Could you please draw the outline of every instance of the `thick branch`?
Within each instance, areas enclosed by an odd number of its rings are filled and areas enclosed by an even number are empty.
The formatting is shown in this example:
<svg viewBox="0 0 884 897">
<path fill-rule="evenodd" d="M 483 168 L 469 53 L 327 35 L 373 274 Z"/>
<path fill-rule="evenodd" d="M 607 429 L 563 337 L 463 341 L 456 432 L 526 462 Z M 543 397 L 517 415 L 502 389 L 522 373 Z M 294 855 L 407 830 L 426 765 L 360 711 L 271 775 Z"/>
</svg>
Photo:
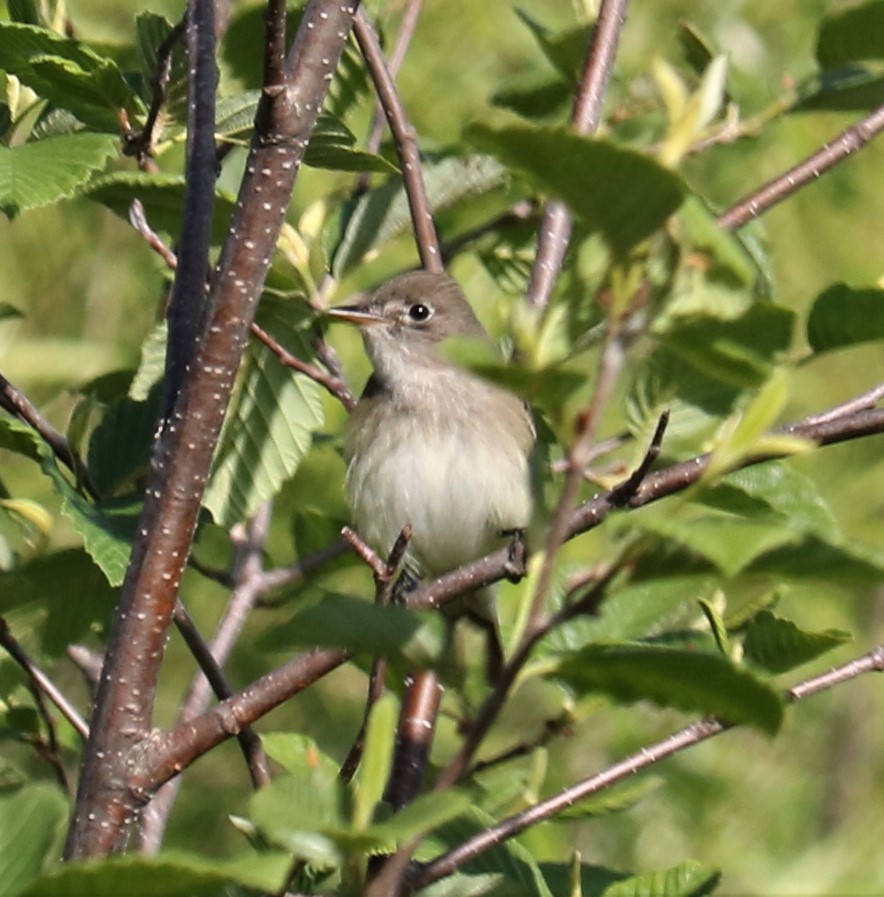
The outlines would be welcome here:
<svg viewBox="0 0 884 897">
<path fill-rule="evenodd" d="M 313 0 L 304 12 L 297 39 L 286 60 L 284 88 L 269 87 L 261 97 L 254 136 L 239 197 L 210 294 L 206 326 L 194 363 L 168 424 L 157 442 L 148 479 L 147 493 L 130 564 L 112 629 L 66 855 L 71 858 L 103 855 L 123 848 L 132 816 L 150 794 L 130 784 L 130 775 L 143 782 L 144 770 L 135 762 L 137 746 L 150 734 L 159 671 L 182 574 L 187 561 L 208 473 L 235 377 L 304 152 L 352 23 L 355 4 Z M 144 762 L 152 751 L 142 749 L 137 755 Z"/>
</svg>

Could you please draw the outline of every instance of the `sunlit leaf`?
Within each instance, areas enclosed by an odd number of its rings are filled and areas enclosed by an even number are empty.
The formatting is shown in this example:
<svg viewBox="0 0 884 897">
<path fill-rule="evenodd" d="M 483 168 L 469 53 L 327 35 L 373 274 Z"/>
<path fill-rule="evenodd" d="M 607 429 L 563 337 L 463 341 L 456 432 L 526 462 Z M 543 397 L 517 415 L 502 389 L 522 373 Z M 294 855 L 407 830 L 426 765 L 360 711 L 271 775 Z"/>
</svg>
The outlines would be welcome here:
<svg viewBox="0 0 884 897">
<path fill-rule="evenodd" d="M 638 875 L 615 883 L 604 890 L 602 897 L 700 897 L 711 892 L 720 877 L 720 873 L 712 868 L 693 861 L 687 861 L 677 866 L 666 870 Z"/>
</svg>

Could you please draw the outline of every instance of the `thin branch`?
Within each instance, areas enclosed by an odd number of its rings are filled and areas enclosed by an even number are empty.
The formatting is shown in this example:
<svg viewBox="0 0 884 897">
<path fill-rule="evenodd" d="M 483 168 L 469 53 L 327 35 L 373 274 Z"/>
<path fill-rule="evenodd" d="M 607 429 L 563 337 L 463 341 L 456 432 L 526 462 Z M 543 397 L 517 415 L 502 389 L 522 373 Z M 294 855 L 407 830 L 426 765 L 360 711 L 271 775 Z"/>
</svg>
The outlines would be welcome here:
<svg viewBox="0 0 884 897">
<path fill-rule="evenodd" d="M 297 371 L 307 376 L 325 388 L 329 393 L 340 401 L 348 411 L 352 411 L 356 405 L 356 399 L 345 380 L 312 364 L 297 357 L 287 350 L 268 332 L 254 321 L 250 326 L 253 334 L 276 355 L 282 365 Z"/>
<path fill-rule="evenodd" d="M 730 207 L 718 217 L 718 222 L 725 230 L 737 230 L 775 205 L 784 200 L 863 147 L 884 129 L 884 104 L 858 123 L 848 128 L 820 150 L 784 173 L 770 181 Z"/>
<path fill-rule="evenodd" d="M 650 745 L 604 771 L 562 791 L 554 797 L 540 802 L 523 812 L 502 820 L 416 871 L 409 883 L 411 893 L 453 873 L 491 848 L 532 826 L 549 819 L 578 802 L 671 756 L 732 728 L 732 724 L 714 719 L 707 719 L 695 722 L 654 745 Z M 884 671 L 884 644 L 865 655 L 827 673 L 798 684 L 787 692 L 787 696 L 793 703 L 867 673 Z"/>
<path fill-rule="evenodd" d="M 12 633 L 4 617 L 0 616 L 0 643 L 10 656 L 25 672 L 36 689 L 47 697 L 83 739 L 88 739 L 90 728 L 79 712 L 67 698 L 30 658 L 28 654 Z"/>
<path fill-rule="evenodd" d="M 354 33 L 372 78 L 400 156 L 405 190 L 411 214 L 416 242 L 422 265 L 428 271 L 439 272 L 443 270 L 439 243 L 423 178 L 416 133 L 406 115 L 379 43 L 378 37 L 363 8 L 359 8 L 354 23 Z"/>
<path fill-rule="evenodd" d="M 97 497 L 88 475 L 88 471 L 84 463 L 71 447 L 67 439 L 55 429 L 23 393 L 0 373 L 0 407 L 24 423 L 32 427 L 48 445 L 57 459 L 73 473 L 77 481 L 92 498 Z"/>
<path fill-rule="evenodd" d="M 828 410 L 817 415 L 812 415 L 804 421 L 808 424 L 823 424 L 849 417 L 857 412 L 874 408 L 884 399 L 884 382 L 864 393 Z"/>
<path fill-rule="evenodd" d="M 584 69 L 571 117 L 571 125 L 578 134 L 593 134 L 600 126 L 605 93 L 607 89 L 628 7 L 628 0 L 602 0 L 598 16 L 591 38 Z M 531 305 L 542 309 L 548 303 L 570 241 L 572 222 L 570 210 L 562 202 L 550 201 L 547 206 L 540 228 L 536 255 L 526 298 Z"/>
<path fill-rule="evenodd" d="M 131 204 L 129 210 L 129 222 L 148 244 L 163 260 L 170 270 L 177 270 L 178 262 L 177 255 L 168 247 L 154 230 L 150 227 L 143 204 L 136 198 Z"/>
</svg>

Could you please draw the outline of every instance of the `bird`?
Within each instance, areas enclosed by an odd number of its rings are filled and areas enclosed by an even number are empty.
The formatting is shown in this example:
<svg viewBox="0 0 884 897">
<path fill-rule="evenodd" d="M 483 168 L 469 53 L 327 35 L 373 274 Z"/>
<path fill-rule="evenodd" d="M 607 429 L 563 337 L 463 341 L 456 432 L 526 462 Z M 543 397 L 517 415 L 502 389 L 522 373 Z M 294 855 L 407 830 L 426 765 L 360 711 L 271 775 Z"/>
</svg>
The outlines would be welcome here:
<svg viewBox="0 0 884 897">
<path fill-rule="evenodd" d="M 457 282 L 445 273 L 420 270 L 398 275 L 377 288 L 364 303 L 328 309 L 332 318 L 358 325 L 374 370 L 351 416 L 345 450 L 348 463 L 346 485 L 354 525 L 362 538 L 385 558 L 407 523 L 412 531 L 404 562 L 405 571 L 414 579 L 436 577 L 494 550 L 528 526 L 532 511 L 530 460 L 536 436 L 531 412 L 521 398 L 455 364 L 442 352 L 442 343 L 449 338 L 470 338 L 492 342 Z M 487 588 L 470 594 L 447 613 L 468 615 L 488 633 L 490 676 L 500 669 L 503 659 L 492 596 Z"/>
</svg>

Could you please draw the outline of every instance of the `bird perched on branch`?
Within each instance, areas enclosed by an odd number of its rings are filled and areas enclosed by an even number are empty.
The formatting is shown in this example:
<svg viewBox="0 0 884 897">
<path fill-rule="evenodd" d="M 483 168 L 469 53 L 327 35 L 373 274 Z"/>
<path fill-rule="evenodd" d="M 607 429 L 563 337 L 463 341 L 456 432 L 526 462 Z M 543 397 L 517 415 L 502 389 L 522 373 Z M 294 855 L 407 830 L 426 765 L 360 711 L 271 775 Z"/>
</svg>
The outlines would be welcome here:
<svg viewBox="0 0 884 897">
<path fill-rule="evenodd" d="M 352 416 L 347 447 L 349 462 L 347 485 L 354 523 L 362 538 L 386 557 L 407 522 L 413 534 L 406 555 L 406 570 L 415 576 L 436 577 L 504 545 L 506 535 L 527 528 L 533 504 L 528 460 L 536 437 L 530 411 L 518 397 L 450 362 L 439 348 L 442 341 L 453 336 L 491 340 L 456 282 L 446 274 L 416 271 L 396 277 L 381 286 L 364 304 L 331 308 L 330 316 L 359 325 L 374 371 Z M 472 593 L 453 613 L 467 613 L 495 637 L 489 640 L 489 670 L 499 669 L 502 660 L 494 610 L 487 589 Z"/>
</svg>

